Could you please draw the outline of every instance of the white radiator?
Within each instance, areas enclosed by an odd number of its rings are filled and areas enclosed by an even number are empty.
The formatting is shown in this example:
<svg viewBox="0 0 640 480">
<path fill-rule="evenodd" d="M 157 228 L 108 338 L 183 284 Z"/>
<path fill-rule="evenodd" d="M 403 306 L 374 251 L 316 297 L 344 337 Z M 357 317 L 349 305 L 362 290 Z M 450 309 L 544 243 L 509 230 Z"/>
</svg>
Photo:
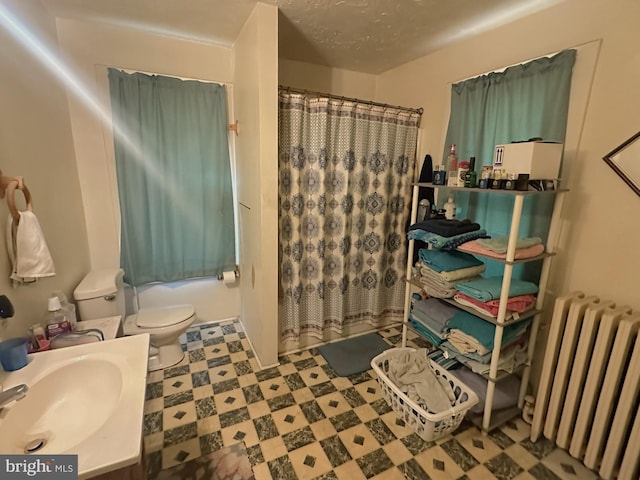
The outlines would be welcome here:
<svg viewBox="0 0 640 480">
<path fill-rule="evenodd" d="M 629 306 L 616 307 L 614 303 L 576 292 L 556 300 L 549 332 L 531 430 L 531 440 L 536 441 L 541 433 L 571 454 L 605 479 L 634 480 L 639 479 L 640 461 L 640 342 L 638 337 L 640 329 L 640 313 L 633 313 Z"/>
</svg>

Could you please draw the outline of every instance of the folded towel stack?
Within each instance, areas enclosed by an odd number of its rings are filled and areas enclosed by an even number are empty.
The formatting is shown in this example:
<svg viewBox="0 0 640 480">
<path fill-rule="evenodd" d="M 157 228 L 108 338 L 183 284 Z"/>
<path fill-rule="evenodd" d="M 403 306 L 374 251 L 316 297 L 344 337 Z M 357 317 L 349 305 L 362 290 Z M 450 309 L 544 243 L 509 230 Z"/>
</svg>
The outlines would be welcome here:
<svg viewBox="0 0 640 480">
<path fill-rule="evenodd" d="M 459 310 L 448 323 L 449 331 L 447 340 L 439 346 L 452 357 L 465 364 L 478 373 L 488 373 L 494 346 L 495 324 L 480 320 L 472 314 Z M 510 371 L 526 361 L 526 351 L 527 343 L 526 332 L 532 319 L 526 319 L 520 322 L 504 326 L 499 368 L 503 370 Z"/>
<path fill-rule="evenodd" d="M 408 239 L 420 240 L 437 249 L 446 250 L 453 250 L 464 243 L 473 240 L 487 237 L 486 231 L 480 228 L 480 224 L 474 223 L 467 219 L 462 220 L 435 218 L 419 222 L 411 226 L 408 233 Z"/>
<path fill-rule="evenodd" d="M 482 238 L 470 241 L 463 244 L 458 247 L 459 249 L 469 253 L 475 253 L 494 258 L 501 259 L 506 259 L 506 253 L 507 249 L 508 237 L 499 237 L 488 239 Z M 519 238 L 516 243 L 515 260 L 531 258 L 541 255 L 546 250 L 539 237 L 532 237 L 530 238 Z"/>
<path fill-rule="evenodd" d="M 420 249 L 419 254 L 419 261 L 417 265 L 420 273 L 420 282 L 427 295 L 438 298 L 452 298 L 456 293 L 455 284 L 478 278 L 485 269 L 484 264 L 472 255 L 463 252 L 453 251 L 445 251 L 430 249 Z"/>
<path fill-rule="evenodd" d="M 431 298 L 418 301 L 414 304 L 409 316 L 409 321 L 414 329 L 429 341 L 432 345 L 436 346 L 443 342 L 446 338 L 449 328 L 448 324 L 458 310 L 434 298 Z"/>
<path fill-rule="evenodd" d="M 460 292 L 476 300 L 483 302 L 499 299 L 502 286 L 503 278 L 501 277 L 489 277 L 467 282 L 462 282 L 455 285 L 456 289 Z M 509 291 L 509 297 L 523 295 L 532 295 L 537 294 L 538 290 L 537 285 L 531 282 L 515 279 L 512 278 Z"/>
</svg>

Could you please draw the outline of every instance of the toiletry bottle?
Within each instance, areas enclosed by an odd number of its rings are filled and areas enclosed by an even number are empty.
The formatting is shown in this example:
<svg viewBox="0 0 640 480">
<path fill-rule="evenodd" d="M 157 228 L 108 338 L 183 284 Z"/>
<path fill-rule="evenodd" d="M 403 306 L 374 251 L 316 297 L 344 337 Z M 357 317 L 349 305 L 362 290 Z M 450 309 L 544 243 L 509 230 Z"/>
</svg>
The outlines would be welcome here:
<svg viewBox="0 0 640 480">
<path fill-rule="evenodd" d="M 488 189 L 490 186 L 493 168 L 490 164 L 489 166 L 483 166 L 481 171 L 480 178 L 478 183 L 478 187 L 482 189 Z"/>
<path fill-rule="evenodd" d="M 464 182 L 464 187 L 469 188 L 475 188 L 477 185 L 477 175 L 475 171 L 475 162 L 476 158 L 471 156 L 469 163 L 469 168 L 465 175 Z"/>
<path fill-rule="evenodd" d="M 446 163 L 448 172 L 447 173 L 447 186 L 457 186 L 457 176 L 458 162 L 458 158 L 456 154 L 456 145 L 452 143 L 449 154 L 447 157 Z"/>
<path fill-rule="evenodd" d="M 434 171 L 433 172 L 433 184 L 436 185 L 445 185 L 446 181 L 446 166 L 444 165 L 438 165 Z"/>
<path fill-rule="evenodd" d="M 465 185 L 465 178 L 466 174 L 469 170 L 469 162 L 465 161 L 463 161 L 458 163 L 457 182 L 457 186 L 460 187 L 464 187 Z"/>
<path fill-rule="evenodd" d="M 453 195 L 450 195 L 447 202 L 446 202 L 444 206 L 445 212 L 445 218 L 450 220 L 455 218 L 456 209 L 456 205 L 454 201 Z"/>
<path fill-rule="evenodd" d="M 61 291 L 54 291 L 51 296 L 55 296 L 59 299 L 61 306 L 63 310 L 67 315 L 67 317 L 71 324 L 72 330 L 75 330 L 77 325 L 77 321 L 76 306 L 72 303 L 68 301 L 66 295 Z"/>
<path fill-rule="evenodd" d="M 501 187 L 502 176 L 501 173 L 501 169 L 496 169 L 495 167 L 492 174 L 491 183 L 491 189 L 500 189 Z"/>
<path fill-rule="evenodd" d="M 419 203 L 416 222 L 420 222 L 429 218 L 430 214 L 430 202 L 426 199 L 422 199 Z"/>
<path fill-rule="evenodd" d="M 69 318 L 69 313 L 63 309 L 59 299 L 57 296 L 53 296 L 48 299 L 48 311 L 45 317 L 45 321 L 46 325 L 45 330 L 47 338 L 50 340 L 59 334 L 72 331 L 71 322 Z"/>
<path fill-rule="evenodd" d="M 32 337 L 32 351 L 38 351 L 42 349 L 46 338 L 45 331 L 41 324 L 38 323 L 33 325 L 28 329 L 31 333 Z"/>
</svg>

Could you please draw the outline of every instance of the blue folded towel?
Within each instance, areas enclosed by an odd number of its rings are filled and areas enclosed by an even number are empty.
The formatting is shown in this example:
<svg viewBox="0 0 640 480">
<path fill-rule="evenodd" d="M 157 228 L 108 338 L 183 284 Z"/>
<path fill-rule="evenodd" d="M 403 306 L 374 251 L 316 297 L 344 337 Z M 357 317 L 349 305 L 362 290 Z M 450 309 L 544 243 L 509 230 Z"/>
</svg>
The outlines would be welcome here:
<svg viewBox="0 0 640 480">
<path fill-rule="evenodd" d="M 440 338 L 427 327 L 423 324 L 416 320 L 410 316 L 409 323 L 416 332 L 417 332 L 431 344 L 431 345 L 436 346 L 440 345 L 444 340 Z"/>
<path fill-rule="evenodd" d="M 483 265 L 483 262 L 472 255 L 464 252 L 456 251 L 443 251 L 431 249 L 419 249 L 419 256 L 420 260 L 433 270 L 437 272 L 448 272 L 476 266 Z"/>
<path fill-rule="evenodd" d="M 487 238 L 487 232 L 483 229 L 450 237 L 446 237 L 418 229 L 419 230 L 410 230 L 407 235 L 408 240 L 420 240 L 438 249 L 449 250 L 453 250 L 462 244 L 466 242 L 480 238 Z"/>
<path fill-rule="evenodd" d="M 411 313 L 428 325 L 435 331 L 441 333 L 448 331 L 447 323 L 458 311 L 458 309 L 442 302 L 435 298 L 427 298 L 414 303 Z"/>
<path fill-rule="evenodd" d="M 455 288 L 459 291 L 479 301 L 484 302 L 500 298 L 503 277 L 489 277 L 473 281 L 455 284 Z M 532 295 L 537 293 L 538 289 L 537 285 L 531 282 L 516 279 L 512 279 L 509 291 L 509 297 L 523 295 Z"/>
</svg>

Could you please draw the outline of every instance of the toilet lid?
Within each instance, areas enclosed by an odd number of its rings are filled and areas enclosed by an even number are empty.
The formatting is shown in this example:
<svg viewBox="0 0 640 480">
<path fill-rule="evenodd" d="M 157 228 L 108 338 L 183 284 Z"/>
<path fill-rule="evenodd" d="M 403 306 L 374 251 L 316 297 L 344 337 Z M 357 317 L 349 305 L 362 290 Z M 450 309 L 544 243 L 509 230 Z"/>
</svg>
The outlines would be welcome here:
<svg viewBox="0 0 640 480">
<path fill-rule="evenodd" d="M 144 328 L 165 327 L 177 324 L 186 320 L 195 314 L 195 310 L 193 305 L 178 305 L 174 306 L 158 308 L 141 309 L 138 313 L 136 319 L 136 323 L 139 327 Z"/>
</svg>

